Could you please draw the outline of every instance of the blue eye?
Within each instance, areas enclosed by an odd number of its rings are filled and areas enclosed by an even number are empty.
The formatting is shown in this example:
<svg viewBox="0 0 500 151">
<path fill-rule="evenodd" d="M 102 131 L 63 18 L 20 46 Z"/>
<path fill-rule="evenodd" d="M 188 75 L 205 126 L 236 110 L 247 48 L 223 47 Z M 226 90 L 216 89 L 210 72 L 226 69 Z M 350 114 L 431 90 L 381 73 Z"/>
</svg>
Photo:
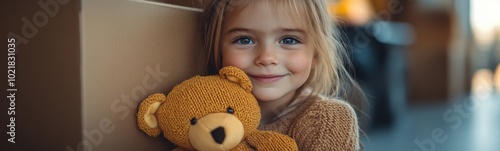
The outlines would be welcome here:
<svg viewBox="0 0 500 151">
<path fill-rule="evenodd" d="M 295 38 L 291 37 L 286 37 L 282 39 L 278 42 L 281 44 L 286 44 L 291 45 L 296 44 L 301 42 Z"/>
<path fill-rule="evenodd" d="M 247 37 L 241 37 L 243 38 L 239 38 L 234 41 L 234 43 L 246 45 L 249 44 L 255 44 L 255 42 L 251 39 Z"/>
</svg>

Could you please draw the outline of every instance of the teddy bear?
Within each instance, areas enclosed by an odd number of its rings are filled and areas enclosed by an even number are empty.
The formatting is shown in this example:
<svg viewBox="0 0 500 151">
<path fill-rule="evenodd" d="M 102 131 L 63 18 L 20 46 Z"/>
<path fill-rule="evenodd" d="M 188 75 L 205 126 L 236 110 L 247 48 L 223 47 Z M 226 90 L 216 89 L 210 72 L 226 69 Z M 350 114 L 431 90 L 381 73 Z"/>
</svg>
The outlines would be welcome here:
<svg viewBox="0 0 500 151">
<path fill-rule="evenodd" d="M 161 133 L 170 141 L 178 146 L 173 150 L 212 150 L 216 151 L 231 150 L 298 150 L 296 142 L 291 138 L 286 135 L 270 131 L 262 131 L 257 129 L 261 119 L 260 109 L 257 100 L 252 94 L 252 85 L 250 80 L 246 74 L 241 70 L 235 67 L 229 66 L 223 68 L 219 71 L 219 75 L 201 76 L 195 76 L 175 86 L 167 96 L 163 94 L 159 93 L 151 95 L 141 102 L 139 108 L 137 115 L 137 120 L 139 128 L 149 136 L 156 137 Z"/>
</svg>

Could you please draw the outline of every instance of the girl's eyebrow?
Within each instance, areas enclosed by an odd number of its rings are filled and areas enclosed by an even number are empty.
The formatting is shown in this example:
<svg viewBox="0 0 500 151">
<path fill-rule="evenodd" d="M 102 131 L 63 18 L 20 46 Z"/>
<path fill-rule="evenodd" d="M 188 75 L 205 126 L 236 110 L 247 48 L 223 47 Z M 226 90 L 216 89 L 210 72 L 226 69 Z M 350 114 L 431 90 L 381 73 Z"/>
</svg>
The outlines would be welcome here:
<svg viewBox="0 0 500 151">
<path fill-rule="evenodd" d="M 301 34 L 305 34 L 305 31 L 303 29 L 297 28 L 279 28 L 273 31 L 274 32 L 297 32 Z M 253 30 L 246 28 L 236 27 L 234 28 L 233 28 L 227 31 L 224 35 L 226 35 L 239 32 L 248 32 L 252 33 L 253 31 Z"/>
<path fill-rule="evenodd" d="M 278 32 L 297 32 L 301 34 L 305 34 L 305 31 L 303 29 L 297 28 L 280 28 L 282 29 L 277 29 Z"/>
<path fill-rule="evenodd" d="M 234 28 L 233 28 L 227 31 L 224 35 L 226 35 L 239 32 L 251 32 L 252 30 L 246 28 L 236 27 Z"/>
</svg>

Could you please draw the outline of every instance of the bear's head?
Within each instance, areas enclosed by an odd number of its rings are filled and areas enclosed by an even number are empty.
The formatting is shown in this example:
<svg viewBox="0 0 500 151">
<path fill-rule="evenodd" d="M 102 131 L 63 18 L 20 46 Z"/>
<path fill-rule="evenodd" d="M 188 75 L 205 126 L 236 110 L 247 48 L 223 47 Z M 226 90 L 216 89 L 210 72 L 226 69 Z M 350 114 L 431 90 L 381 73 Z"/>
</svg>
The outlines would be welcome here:
<svg viewBox="0 0 500 151">
<path fill-rule="evenodd" d="M 261 118 L 260 109 L 257 101 L 251 93 L 252 87 L 250 80 L 244 72 L 237 68 L 229 66 L 223 68 L 219 71 L 219 75 L 205 76 L 197 76 L 189 79 L 174 87 L 170 93 L 166 96 L 162 94 L 155 94 L 150 96 L 141 103 L 137 114 L 139 127 L 146 133 L 151 136 L 157 136 L 161 133 L 170 141 L 182 148 L 193 150 L 226 150 L 234 147 L 240 143 L 244 138 L 257 129 Z"/>
</svg>

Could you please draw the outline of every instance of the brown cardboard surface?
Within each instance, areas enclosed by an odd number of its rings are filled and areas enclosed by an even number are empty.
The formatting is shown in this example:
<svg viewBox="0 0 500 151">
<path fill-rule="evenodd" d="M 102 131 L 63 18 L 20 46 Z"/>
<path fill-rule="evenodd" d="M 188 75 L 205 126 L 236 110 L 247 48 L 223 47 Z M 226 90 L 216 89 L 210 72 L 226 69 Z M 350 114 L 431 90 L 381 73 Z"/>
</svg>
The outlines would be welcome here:
<svg viewBox="0 0 500 151">
<path fill-rule="evenodd" d="M 75 0 L 61 1 L 47 0 L 35 1 L 0 1 L 0 17 L 1 21 L 0 30 L 3 61 L 1 67 L 3 72 L 2 77 L 3 84 L 2 99 L 0 106 L 0 117 L 1 133 L 0 151 L 40 150 L 64 150 L 66 145 L 77 143 L 82 137 L 81 108 L 81 100 L 80 43 L 78 9 L 79 1 Z M 12 88 L 7 86 L 7 38 L 16 38 L 15 81 L 15 99 L 11 102 L 6 96 L 10 95 L 6 88 Z M 15 119 L 13 130 L 15 134 L 15 144 L 8 141 L 10 128 L 5 125 L 9 125 L 11 117 Z M 15 111 L 15 114 L 9 115 L 7 111 Z"/>
<path fill-rule="evenodd" d="M 0 7 L 2 23 L 0 34 L 5 36 L 2 45 L 6 48 L 8 38 L 16 38 L 16 86 L 4 88 L 1 95 L 5 97 L 10 93 L 7 89 L 12 88 L 17 89 L 15 101 L 1 101 L 0 125 L 5 125 L 2 132 L 4 140 L 0 141 L 0 150 L 63 150 L 72 151 L 91 150 L 95 151 L 104 150 L 163 150 L 173 147 L 162 136 L 155 138 L 149 137 L 137 128 L 135 114 L 139 102 L 152 93 L 167 93 L 176 84 L 198 73 L 202 67 L 203 58 L 200 53 L 201 43 L 198 30 L 198 18 L 201 10 L 184 7 L 144 1 L 107 0 L 39 0 L 35 1 L 1 1 Z M 11 118 L 15 118 L 15 143 L 7 142 L 10 120 Z M 15 114 L 8 115 L 11 105 L 15 110 Z M 7 62 L 1 68 L 7 71 Z M 5 73 L 4 80 L 8 78 Z"/>
<path fill-rule="evenodd" d="M 82 76 L 82 114 L 83 132 L 81 145 L 94 150 L 164 150 L 171 147 L 163 137 L 155 138 L 148 136 L 138 129 L 136 122 L 136 115 L 137 107 L 144 98 L 153 93 L 167 93 L 176 84 L 200 72 L 202 68 L 201 42 L 198 24 L 200 10 L 190 8 L 152 2 L 99 0 L 84 0 L 81 6 L 82 64 L 81 68 Z M 77 148 L 78 144 L 72 144 L 71 148 Z"/>
</svg>

